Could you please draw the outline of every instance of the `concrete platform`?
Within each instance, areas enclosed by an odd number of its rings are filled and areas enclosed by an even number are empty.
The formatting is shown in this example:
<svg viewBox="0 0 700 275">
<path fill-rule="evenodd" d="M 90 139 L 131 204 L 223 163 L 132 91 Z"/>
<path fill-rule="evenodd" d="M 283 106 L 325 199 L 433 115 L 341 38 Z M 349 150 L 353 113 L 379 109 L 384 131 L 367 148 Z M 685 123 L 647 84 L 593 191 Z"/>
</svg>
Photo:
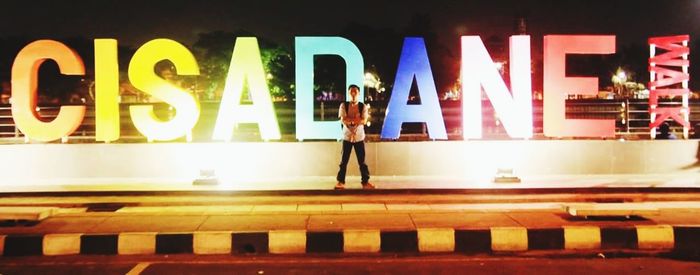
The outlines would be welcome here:
<svg viewBox="0 0 700 275">
<path fill-rule="evenodd" d="M 623 203 L 609 203 L 607 204 L 582 204 L 565 206 L 567 213 L 573 216 L 584 217 L 584 218 L 591 217 L 615 217 L 646 216 L 659 215 L 659 209 L 651 205 L 631 205 Z"/>
<path fill-rule="evenodd" d="M 40 221 L 45 219 L 50 216 L 57 209 L 50 207 L 30 207 L 14 206 L 12 207 L 0 207 L 0 221 Z"/>
<path fill-rule="evenodd" d="M 0 147 L 0 162 L 5 163 L 0 180 L 1 192 L 77 191 L 202 190 L 330 190 L 335 183 L 340 146 L 339 142 L 248 142 L 244 143 L 164 143 L 142 144 L 24 144 L 8 145 Z M 461 189 L 470 188 L 499 189 L 522 188 L 597 187 L 700 187 L 700 152 L 697 140 L 626 141 L 610 140 L 470 140 L 466 141 L 403 142 L 367 142 L 367 164 L 372 175 L 372 183 L 383 189 Z M 495 184 L 493 178 L 499 169 L 512 170 L 523 182 Z M 205 171 L 215 170 L 220 185 L 193 186 L 193 182 Z M 360 188 L 356 160 L 352 157 L 348 169 L 348 188 Z"/>
</svg>

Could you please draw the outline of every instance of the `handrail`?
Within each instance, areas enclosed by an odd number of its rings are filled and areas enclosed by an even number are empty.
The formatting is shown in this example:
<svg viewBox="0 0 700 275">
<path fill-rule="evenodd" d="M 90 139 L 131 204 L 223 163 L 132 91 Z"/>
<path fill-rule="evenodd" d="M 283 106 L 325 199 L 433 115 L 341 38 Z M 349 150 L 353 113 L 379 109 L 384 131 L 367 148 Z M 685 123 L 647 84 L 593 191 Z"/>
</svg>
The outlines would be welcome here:
<svg viewBox="0 0 700 275">
<path fill-rule="evenodd" d="M 616 134 L 622 136 L 637 135 L 641 138 L 648 138 L 649 124 L 648 102 L 643 100 L 566 100 L 567 118 L 599 118 L 616 119 Z M 193 131 L 196 141 L 209 141 L 219 106 L 218 101 L 201 102 L 202 110 L 202 115 L 199 122 Z M 460 136 L 461 130 L 461 101 L 441 101 L 441 109 L 448 134 L 451 138 Z M 283 135 L 288 140 L 293 140 L 295 121 L 294 102 L 276 102 L 275 106 L 277 118 Z M 121 137 L 119 142 L 133 142 L 147 140 L 135 128 L 131 122 L 128 109 L 132 104 L 124 103 L 120 105 L 121 127 Z M 85 118 L 79 128 L 67 140 L 94 141 L 95 133 L 95 118 L 94 105 L 88 104 Z M 485 138 L 505 136 L 505 130 L 497 124 L 498 119 L 490 102 L 484 101 L 482 105 L 484 123 L 485 127 L 484 132 Z M 0 105 L 0 139 L 7 138 L 22 139 L 23 135 L 13 124 L 10 105 Z M 371 107 L 371 126 L 366 128 L 368 135 L 375 136 L 379 134 L 386 109 L 387 102 L 368 102 Z M 333 119 L 337 117 L 337 108 L 326 108 L 327 105 L 337 106 L 340 102 L 327 102 L 323 104 L 317 104 L 315 112 L 316 120 L 321 120 L 321 117 Z M 542 118 L 542 101 L 533 101 L 533 115 L 535 136 L 541 136 L 543 123 Z M 401 136 L 414 134 L 427 136 L 426 129 L 422 124 L 403 124 Z M 689 104 L 691 111 L 691 126 L 700 123 L 700 100 L 691 100 Z M 48 120 L 55 118 L 60 106 L 40 106 L 38 113 Z M 241 137 L 259 139 L 256 126 L 243 125 L 239 128 Z M 163 103 L 153 103 L 156 113 L 165 117 L 172 115 L 176 112 Z M 659 106 L 678 106 L 681 102 L 661 101 Z M 676 131 L 678 126 L 673 127 Z"/>
</svg>

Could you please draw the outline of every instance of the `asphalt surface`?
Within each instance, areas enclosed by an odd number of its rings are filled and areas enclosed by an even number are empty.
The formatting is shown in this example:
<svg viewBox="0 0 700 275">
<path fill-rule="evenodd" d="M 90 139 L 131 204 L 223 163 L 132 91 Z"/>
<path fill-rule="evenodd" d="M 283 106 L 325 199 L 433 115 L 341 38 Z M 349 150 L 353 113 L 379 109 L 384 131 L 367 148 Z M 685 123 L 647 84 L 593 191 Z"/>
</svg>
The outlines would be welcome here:
<svg viewBox="0 0 700 275">
<path fill-rule="evenodd" d="M 397 274 L 410 272 L 412 274 L 596 274 L 700 274 L 700 262 L 651 257 L 605 258 L 601 256 L 574 258 L 508 257 L 470 257 L 457 255 L 420 256 L 398 257 L 393 255 L 342 257 L 329 256 L 323 257 L 308 256 L 304 257 L 275 256 L 257 257 L 210 256 L 174 256 L 165 255 L 156 257 L 117 257 L 113 256 L 95 257 L 76 256 L 40 258 L 31 257 L 0 260 L 0 274 L 99 274 L 103 275 L 120 274 L 303 274 Z"/>
</svg>

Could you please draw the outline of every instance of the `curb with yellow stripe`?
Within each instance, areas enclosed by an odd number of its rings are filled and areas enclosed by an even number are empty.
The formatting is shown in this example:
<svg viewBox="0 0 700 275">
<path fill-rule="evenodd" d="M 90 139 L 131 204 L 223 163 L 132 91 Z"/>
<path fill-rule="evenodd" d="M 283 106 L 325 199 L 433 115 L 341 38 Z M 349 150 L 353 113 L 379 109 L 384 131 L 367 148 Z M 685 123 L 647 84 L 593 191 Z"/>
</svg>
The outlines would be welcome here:
<svg viewBox="0 0 700 275">
<path fill-rule="evenodd" d="M 339 253 L 418 253 L 447 252 L 468 253 L 517 252 L 540 250 L 567 250 L 582 251 L 611 250 L 700 251 L 700 227 L 675 227 L 668 225 L 638 225 L 630 227 L 567 226 L 556 228 L 495 227 L 488 229 L 421 228 L 416 230 L 402 231 L 368 230 L 352 230 L 321 232 L 301 230 L 275 230 L 264 232 L 209 231 L 182 233 L 133 232 L 114 234 L 77 234 L 13 235 L 0 235 L 0 256 L 55 255 L 136 255 L 188 253 L 193 254 L 266 254 Z"/>
</svg>

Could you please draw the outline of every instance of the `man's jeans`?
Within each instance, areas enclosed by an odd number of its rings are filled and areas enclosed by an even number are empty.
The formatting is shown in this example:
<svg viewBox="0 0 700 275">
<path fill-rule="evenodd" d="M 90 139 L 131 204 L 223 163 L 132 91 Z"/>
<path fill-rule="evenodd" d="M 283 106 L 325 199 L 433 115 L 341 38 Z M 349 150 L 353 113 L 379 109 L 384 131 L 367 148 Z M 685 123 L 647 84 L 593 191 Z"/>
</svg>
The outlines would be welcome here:
<svg viewBox="0 0 700 275">
<path fill-rule="evenodd" d="M 361 183 L 364 184 L 368 183 L 369 179 L 369 172 L 368 167 L 365 163 L 365 150 L 364 141 L 356 142 L 352 142 L 343 140 L 342 153 L 341 161 L 339 165 L 340 168 L 337 175 L 337 181 L 341 183 L 345 183 L 345 179 L 347 166 L 350 156 L 353 147 L 355 150 L 361 174 Z"/>
</svg>

